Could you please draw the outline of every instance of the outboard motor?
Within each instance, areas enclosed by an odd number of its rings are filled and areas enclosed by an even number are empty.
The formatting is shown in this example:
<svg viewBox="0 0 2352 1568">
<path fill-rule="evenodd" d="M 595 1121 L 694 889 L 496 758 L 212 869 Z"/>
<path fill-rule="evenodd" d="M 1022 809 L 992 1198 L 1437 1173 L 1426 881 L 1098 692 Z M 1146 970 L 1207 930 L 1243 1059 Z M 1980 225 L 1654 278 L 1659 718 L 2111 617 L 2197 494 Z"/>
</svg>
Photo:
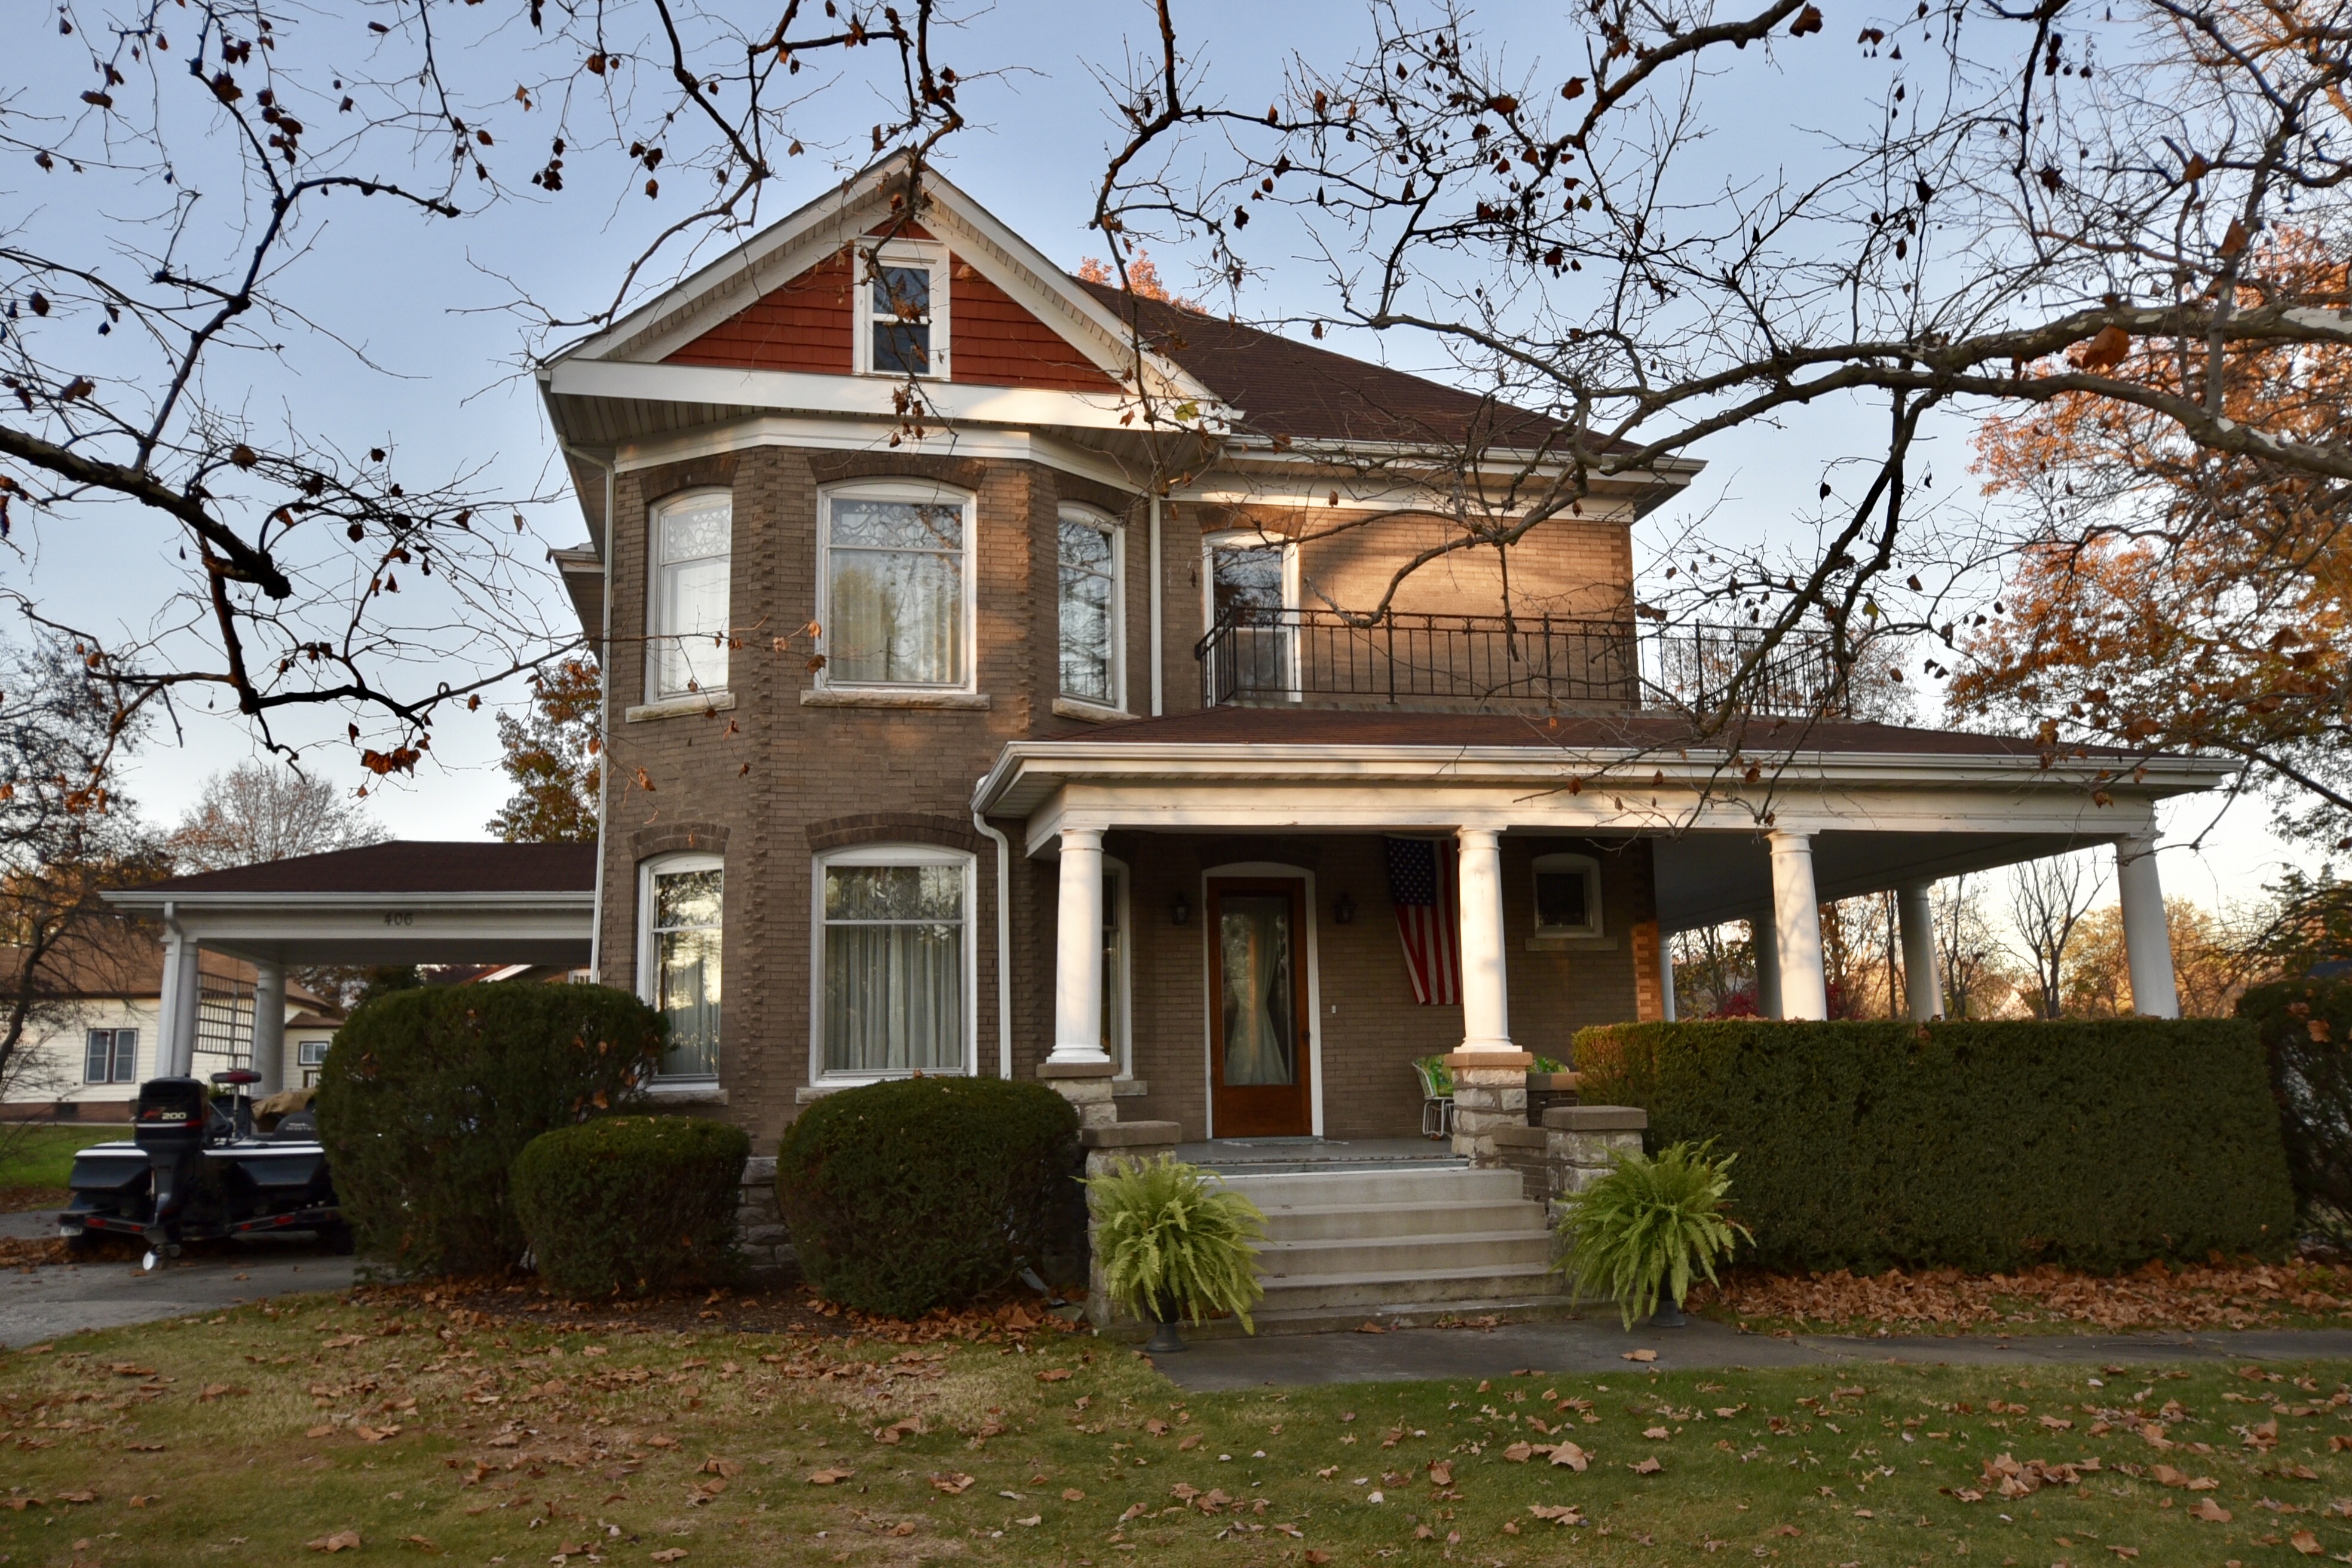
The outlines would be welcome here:
<svg viewBox="0 0 2352 1568">
<path fill-rule="evenodd" d="M 196 1193 L 212 1108 L 204 1083 L 191 1076 L 151 1079 L 142 1084 L 134 1105 L 133 1142 L 147 1154 L 152 1179 L 152 1207 L 143 1235 L 150 1249 L 150 1267 L 172 1250 L 173 1223 Z"/>
</svg>

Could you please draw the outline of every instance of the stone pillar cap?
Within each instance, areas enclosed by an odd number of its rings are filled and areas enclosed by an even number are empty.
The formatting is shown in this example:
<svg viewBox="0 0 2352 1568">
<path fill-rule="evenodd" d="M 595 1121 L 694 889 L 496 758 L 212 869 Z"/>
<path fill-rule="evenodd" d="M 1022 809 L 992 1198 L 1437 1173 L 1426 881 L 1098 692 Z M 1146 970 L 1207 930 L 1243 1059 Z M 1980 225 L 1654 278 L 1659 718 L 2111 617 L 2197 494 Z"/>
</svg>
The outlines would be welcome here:
<svg viewBox="0 0 2352 1568">
<path fill-rule="evenodd" d="M 1175 1145 L 1181 1139 L 1181 1124 L 1175 1121 L 1142 1121 L 1080 1128 L 1081 1145 L 1090 1149 L 1118 1149 L 1143 1146 Z"/>
<path fill-rule="evenodd" d="M 1468 1069 L 1485 1069 L 1526 1071 L 1531 1068 L 1535 1059 L 1532 1053 L 1523 1051 L 1475 1050 L 1456 1049 L 1446 1056 L 1444 1059 L 1449 1068 L 1457 1073 Z"/>
<path fill-rule="evenodd" d="M 1041 1079 L 1111 1078 L 1117 1075 L 1117 1063 L 1106 1059 L 1098 1062 L 1055 1062 L 1048 1059 L 1038 1066 L 1037 1075 Z"/>
<path fill-rule="evenodd" d="M 1572 1131 L 1645 1131 L 1649 1125 L 1647 1111 L 1643 1108 L 1597 1105 L 1552 1106 L 1543 1111 L 1543 1124 L 1547 1130 Z"/>
</svg>

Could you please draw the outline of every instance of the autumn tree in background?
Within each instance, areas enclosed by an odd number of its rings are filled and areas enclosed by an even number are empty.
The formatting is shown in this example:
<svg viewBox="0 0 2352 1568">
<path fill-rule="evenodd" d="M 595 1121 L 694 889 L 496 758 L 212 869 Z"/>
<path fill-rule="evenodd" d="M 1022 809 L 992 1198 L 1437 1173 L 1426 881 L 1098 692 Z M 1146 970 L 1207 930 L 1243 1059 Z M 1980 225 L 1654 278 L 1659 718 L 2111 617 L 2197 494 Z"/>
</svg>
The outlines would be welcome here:
<svg viewBox="0 0 2352 1568">
<path fill-rule="evenodd" d="M 196 873 L 365 846 L 385 840 L 390 836 L 347 789 L 323 778 L 298 773 L 281 763 L 255 759 L 208 778 L 200 797 L 164 842 L 179 872 Z"/>
<path fill-rule="evenodd" d="M 532 676 L 530 706 L 521 718 L 501 712 L 497 722 L 502 749 L 501 766 L 517 790 L 487 826 L 488 830 L 508 842 L 593 842 L 597 836 L 601 774 L 599 723 L 600 673 L 593 659 L 573 657 Z"/>
<path fill-rule="evenodd" d="M 2004 609 L 1973 636 L 1950 694 L 1960 711 L 2038 727 L 2044 733 L 2148 752 L 2201 750 L 2243 758 L 2277 803 L 2283 827 L 2309 840 L 2346 845 L 2352 831 L 2352 486 L 2295 464 L 2198 445 L 2157 408 L 2082 392 L 1985 423 L 1977 438 L 1977 466 L 1990 494 L 2021 502 L 2037 521 L 2003 591 Z M 2232 342 L 2217 356 L 2206 341 L 2186 336 L 2090 343 L 2076 350 L 2075 363 L 2167 397 L 2215 400 L 2228 416 L 2300 447 L 2334 447 L 2352 426 L 2352 348 Z M 2291 229 L 2250 247 L 2234 296 L 2240 310 L 2260 310 L 2285 299 L 2338 307 L 2352 302 L 2342 245 Z"/>
<path fill-rule="evenodd" d="M 1128 262 L 1125 270 L 1125 289 L 1139 297 L 1197 311 L 1205 309 L 1199 301 L 1172 292 L 1164 282 L 1155 261 L 1146 249 L 1139 248 Z M 1108 264 L 1099 258 L 1090 256 L 1083 258 L 1074 275 L 1082 281 L 1100 285 L 1112 285 L 1117 276 Z"/>
<path fill-rule="evenodd" d="M 2182 1016 L 2219 1017 L 2231 1016 L 2238 998 L 2249 985 L 2272 977 L 2277 966 L 2260 953 L 2241 923 L 2179 896 L 2168 897 L 2166 907 L 2176 984 Z M 2070 1016 L 2131 1016 L 2135 1012 L 2119 906 L 2109 905 L 2090 911 L 2077 928 L 2065 983 L 2065 1013 Z"/>
</svg>

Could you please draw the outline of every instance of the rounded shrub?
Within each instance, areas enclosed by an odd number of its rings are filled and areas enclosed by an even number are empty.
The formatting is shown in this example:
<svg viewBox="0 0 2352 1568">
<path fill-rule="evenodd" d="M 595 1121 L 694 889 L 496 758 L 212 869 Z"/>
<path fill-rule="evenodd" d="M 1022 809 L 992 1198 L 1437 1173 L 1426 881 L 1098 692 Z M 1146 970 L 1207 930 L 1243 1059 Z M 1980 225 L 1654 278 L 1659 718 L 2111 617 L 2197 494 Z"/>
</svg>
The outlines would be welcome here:
<svg viewBox="0 0 2352 1568">
<path fill-rule="evenodd" d="M 828 1096 L 804 1110 L 787 1130 L 778 1150 L 777 1198 L 805 1276 L 824 1298 L 863 1310 L 906 1319 L 963 1301 L 1005 1282 L 1025 1261 L 1041 1268 L 1081 1201 L 1076 1112 L 1063 1097 L 1041 1084 L 1006 1079 L 927 1077 L 877 1083 Z"/>
<path fill-rule="evenodd" d="M 541 1133 L 635 1105 L 658 1058 L 665 1032 L 661 1018 L 632 994 L 603 986 L 498 984 L 401 990 L 363 1004 L 338 1033 L 321 1073 L 316 1106 L 339 1196 L 362 1251 L 419 1275 L 488 1272 L 511 1267 L 524 1250 L 525 1237 L 510 1199 L 509 1173 L 522 1149 Z"/>
<path fill-rule="evenodd" d="M 643 1295 L 686 1284 L 711 1282 L 731 1273 L 740 1184 L 751 1144 L 745 1131 L 732 1124 L 694 1118 L 658 1115 L 606 1117 L 542 1133 L 524 1148 L 510 1172 L 514 1205 L 542 1279 L 572 1296 Z"/>
</svg>

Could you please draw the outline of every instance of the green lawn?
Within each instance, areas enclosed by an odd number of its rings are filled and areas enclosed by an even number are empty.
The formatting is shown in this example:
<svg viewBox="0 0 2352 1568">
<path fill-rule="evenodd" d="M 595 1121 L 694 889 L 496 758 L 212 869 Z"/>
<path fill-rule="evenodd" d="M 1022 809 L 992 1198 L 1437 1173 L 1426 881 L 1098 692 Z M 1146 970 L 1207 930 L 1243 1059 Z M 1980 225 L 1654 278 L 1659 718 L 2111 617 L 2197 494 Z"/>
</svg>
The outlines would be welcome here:
<svg viewBox="0 0 2352 1568">
<path fill-rule="evenodd" d="M 2330 1436 L 2352 1434 L 2352 1366 L 1867 1369 L 1552 1376 L 1186 1396 L 1127 1348 L 1082 1335 L 923 1346 L 515 1325 L 409 1299 L 375 1306 L 323 1299 L 100 1335 L 0 1358 L 0 1561 L 17 1564 L 281 1563 L 348 1531 L 369 1553 L 480 1563 L 678 1563 L 716 1565 L 972 1560 L 1021 1564 L 1624 1563 L 1771 1559 L 1780 1564 L 2253 1563 L 2352 1552 L 2352 1455 L 2331 1452 Z M 1567 1438 L 1589 1456 L 1583 1473 L 1529 1450 Z"/>
<path fill-rule="evenodd" d="M 0 1190 L 63 1188 L 67 1183 L 75 1152 L 92 1143 L 129 1138 L 129 1125 L 89 1123 L 45 1126 L 0 1131 Z"/>
</svg>

